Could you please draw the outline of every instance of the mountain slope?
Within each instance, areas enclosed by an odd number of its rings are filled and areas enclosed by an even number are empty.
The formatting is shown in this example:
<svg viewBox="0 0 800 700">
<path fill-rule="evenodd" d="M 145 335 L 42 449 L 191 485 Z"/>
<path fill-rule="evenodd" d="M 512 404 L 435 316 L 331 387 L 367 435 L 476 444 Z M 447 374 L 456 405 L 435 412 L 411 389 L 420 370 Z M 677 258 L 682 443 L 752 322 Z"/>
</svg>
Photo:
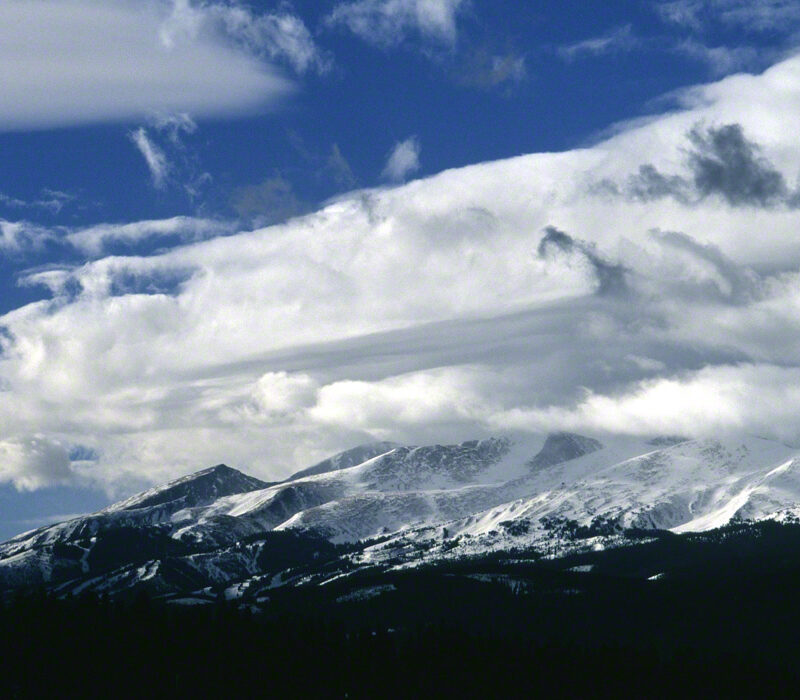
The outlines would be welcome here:
<svg viewBox="0 0 800 700">
<path fill-rule="evenodd" d="M 342 453 L 280 483 L 265 483 L 221 464 L 132 497 L 100 512 L 20 535 L 0 546 L 0 589 L 43 584 L 65 593 L 93 590 L 117 593 L 144 588 L 157 595 L 226 588 L 234 598 L 246 591 L 304 582 L 312 583 L 365 567 L 395 568 L 513 549 L 553 556 L 625 544 L 628 530 L 706 531 L 741 519 L 795 520 L 800 512 L 800 453 L 783 444 L 750 437 L 720 440 L 596 438 L 562 433 L 539 437 L 495 438 L 458 444 L 411 447 L 379 442 Z"/>
</svg>

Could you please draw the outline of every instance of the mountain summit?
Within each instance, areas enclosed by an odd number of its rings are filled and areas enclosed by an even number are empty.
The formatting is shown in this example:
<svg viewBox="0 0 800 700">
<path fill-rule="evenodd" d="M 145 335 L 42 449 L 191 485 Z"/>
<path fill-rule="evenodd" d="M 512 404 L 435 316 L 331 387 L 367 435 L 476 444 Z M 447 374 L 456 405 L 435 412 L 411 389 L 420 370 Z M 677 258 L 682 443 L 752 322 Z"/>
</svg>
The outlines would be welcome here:
<svg viewBox="0 0 800 700">
<path fill-rule="evenodd" d="M 164 486 L 151 489 L 109 507 L 107 511 L 140 509 L 169 504 L 173 504 L 176 510 L 180 507 L 192 507 L 208 505 L 222 497 L 266 488 L 273 484 L 256 479 L 226 465 L 220 464 L 172 481 Z"/>
</svg>

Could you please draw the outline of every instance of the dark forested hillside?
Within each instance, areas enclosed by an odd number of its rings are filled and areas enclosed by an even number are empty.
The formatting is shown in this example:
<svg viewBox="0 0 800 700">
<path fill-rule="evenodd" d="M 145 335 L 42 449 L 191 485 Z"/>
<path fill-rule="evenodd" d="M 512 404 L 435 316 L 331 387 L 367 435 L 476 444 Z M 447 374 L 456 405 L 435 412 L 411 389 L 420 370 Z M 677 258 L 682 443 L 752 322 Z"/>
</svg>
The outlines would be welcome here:
<svg viewBox="0 0 800 700">
<path fill-rule="evenodd" d="M 800 682 L 796 663 L 800 650 L 800 527 L 766 523 L 731 527 L 702 535 L 664 535 L 630 547 L 586 555 L 581 559 L 545 562 L 496 556 L 396 572 L 360 572 L 326 586 L 280 587 L 257 608 L 223 600 L 191 606 L 152 601 L 144 596 L 114 602 L 88 595 L 58 601 L 40 592 L 9 600 L 0 613 L 0 695 L 7 697 L 195 697 L 245 695 L 257 697 L 499 696 L 670 697 L 685 695 L 772 696 Z M 654 579 L 648 574 L 658 565 L 667 575 Z"/>
</svg>

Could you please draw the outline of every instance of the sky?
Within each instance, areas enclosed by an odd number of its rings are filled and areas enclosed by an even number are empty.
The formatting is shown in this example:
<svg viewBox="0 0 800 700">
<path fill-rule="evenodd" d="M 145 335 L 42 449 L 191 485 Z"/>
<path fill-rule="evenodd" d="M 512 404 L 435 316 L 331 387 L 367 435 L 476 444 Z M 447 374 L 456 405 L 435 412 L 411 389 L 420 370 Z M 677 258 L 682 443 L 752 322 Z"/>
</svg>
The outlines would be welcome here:
<svg viewBox="0 0 800 700">
<path fill-rule="evenodd" d="M 800 444 L 800 182 L 800 5 L 786 0 L 550 1 L 531 3 L 479 0 L 135 0 L 4 0 L 0 13 L 0 538 L 97 507 L 142 488 L 222 462 L 265 479 L 278 479 L 344 448 L 379 439 L 414 444 L 465 440 L 499 433 L 565 430 L 595 434 L 718 436 L 732 431 Z"/>
</svg>

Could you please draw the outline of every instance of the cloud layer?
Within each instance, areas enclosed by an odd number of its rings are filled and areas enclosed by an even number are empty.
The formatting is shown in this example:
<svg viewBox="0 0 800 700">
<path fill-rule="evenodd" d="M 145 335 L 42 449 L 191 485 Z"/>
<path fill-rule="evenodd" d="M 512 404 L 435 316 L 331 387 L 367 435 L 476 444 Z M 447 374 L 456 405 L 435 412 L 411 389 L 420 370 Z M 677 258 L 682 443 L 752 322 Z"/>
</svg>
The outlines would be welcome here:
<svg viewBox="0 0 800 700">
<path fill-rule="evenodd" d="M 284 65 L 299 73 L 315 70 L 325 72 L 331 62 L 318 48 L 300 19 L 286 12 L 258 15 L 235 4 L 212 1 L 195 6 L 184 0 L 157 0 L 145 3 L 128 0 L 7 0 L 0 4 L 0 69 L 4 75 L 0 90 L 0 130 L 47 128 L 105 121 L 137 120 L 153 113 L 191 113 L 194 117 L 219 116 L 267 109 L 288 94 L 293 86 L 275 66 Z"/>
<path fill-rule="evenodd" d="M 757 76 L 739 75 L 683 93 L 682 109 L 618 128 L 612 137 L 585 149 L 474 165 L 394 188 L 356 192 L 284 224 L 241 233 L 221 222 L 181 219 L 75 231 L 50 231 L 4 222 L 3 239 L 21 249 L 51 235 L 92 255 L 86 264 L 32 272 L 22 282 L 45 286 L 51 297 L 0 317 L 0 439 L 8 458 L 0 478 L 26 488 L 77 477 L 122 490 L 223 461 L 268 478 L 280 477 L 332 451 L 374 438 L 413 442 L 466 439 L 505 430 L 709 434 L 739 430 L 800 443 L 800 251 L 794 195 L 800 159 L 800 59 L 792 58 Z M 180 245 L 143 258 L 114 248 L 156 235 L 177 237 Z M 97 458 L 65 464 L 60 456 L 78 447 Z"/>
</svg>

